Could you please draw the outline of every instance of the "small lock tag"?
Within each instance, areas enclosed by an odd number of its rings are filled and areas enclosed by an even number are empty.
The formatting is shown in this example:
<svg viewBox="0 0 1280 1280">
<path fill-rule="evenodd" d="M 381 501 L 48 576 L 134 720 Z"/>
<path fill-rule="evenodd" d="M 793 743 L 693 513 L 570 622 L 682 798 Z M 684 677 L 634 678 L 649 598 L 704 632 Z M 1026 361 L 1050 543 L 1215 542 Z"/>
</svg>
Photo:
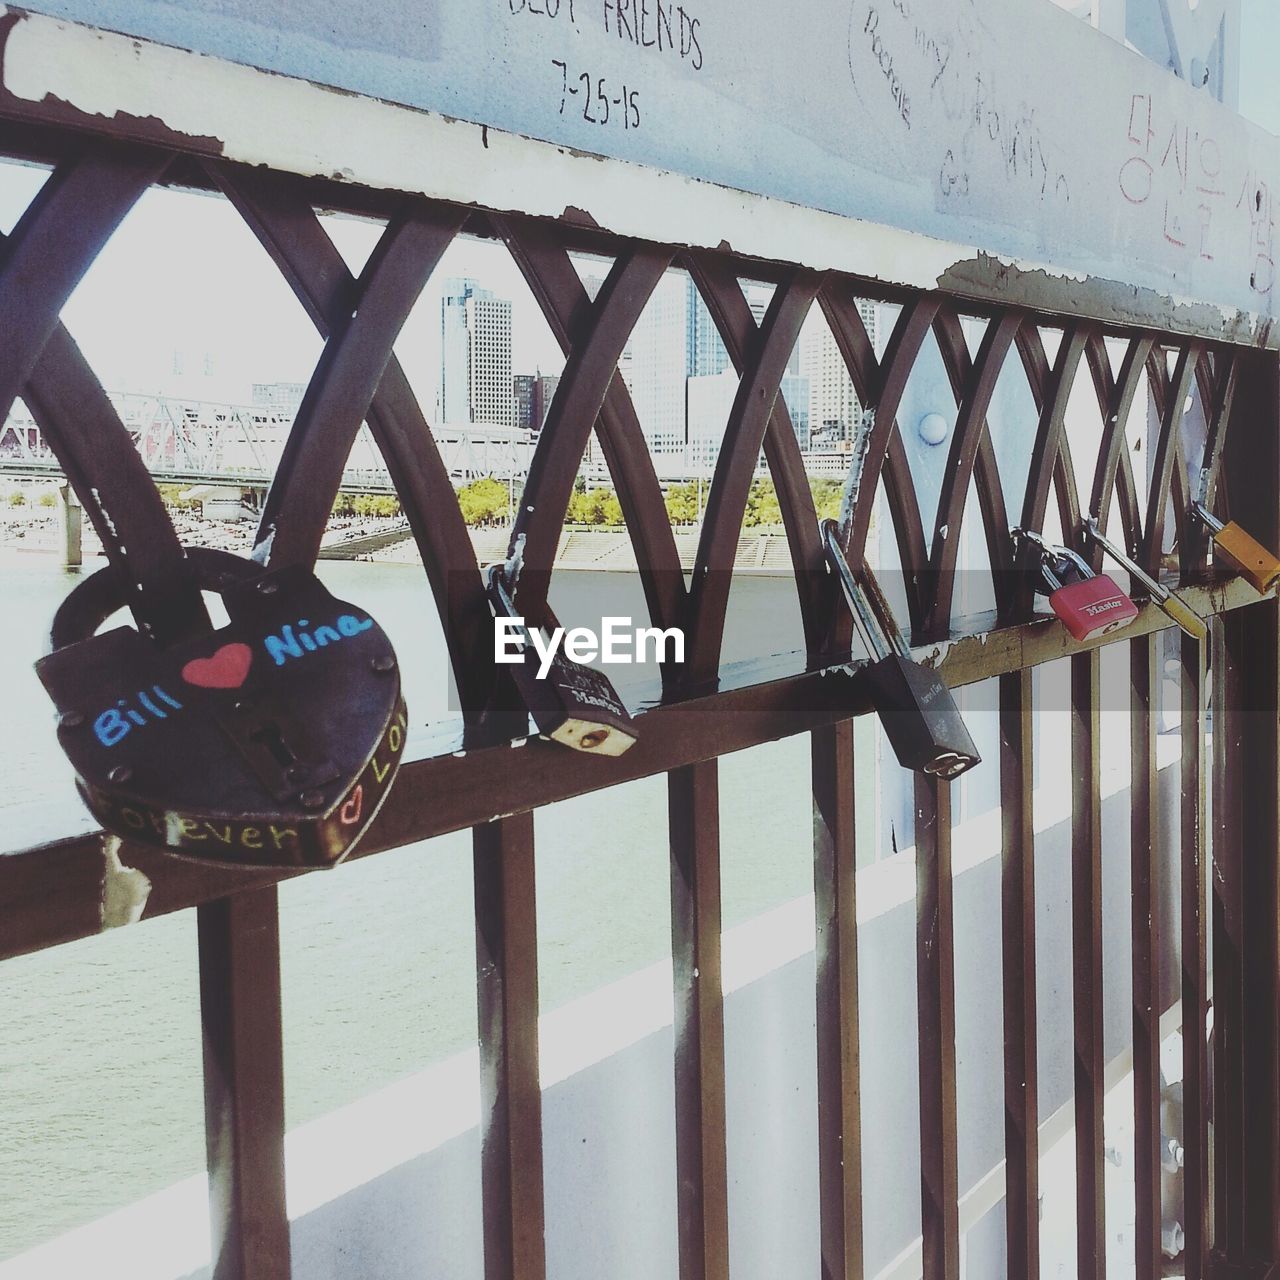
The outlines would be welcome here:
<svg viewBox="0 0 1280 1280">
<path fill-rule="evenodd" d="M 1213 540 L 1215 558 L 1242 575 L 1259 593 L 1266 594 L 1271 590 L 1280 574 L 1280 560 L 1234 521 L 1224 523 L 1215 516 L 1201 503 L 1194 503 L 1193 512 L 1209 529 Z"/>
<path fill-rule="evenodd" d="M 854 619 L 872 658 L 864 670 L 873 703 L 898 762 L 905 768 L 944 778 L 954 778 L 982 762 L 948 686 L 936 671 L 915 663 L 871 572 L 865 569 L 863 582 L 856 579 L 845 558 L 835 521 L 823 521 L 822 530 L 827 560 L 839 580 Z"/>
<path fill-rule="evenodd" d="M 328 867 L 341 861 L 364 833 L 389 792 L 403 756 L 407 720 L 396 659 L 385 633 L 362 609 L 334 598 L 313 574 L 299 567 L 275 571 L 219 555 L 217 578 L 200 584 L 222 594 L 230 625 L 163 649 L 129 626 L 93 635 L 105 615 L 124 603 L 123 591 L 104 590 L 103 570 L 74 589 L 54 620 L 55 649 L 35 666 L 59 713 L 58 739 L 73 766 L 81 796 L 104 828 L 124 838 L 203 860 L 263 866 Z M 187 552 L 198 572 L 216 553 Z"/>
<path fill-rule="evenodd" d="M 544 676 L 539 676 L 540 661 L 524 620 L 516 611 L 504 565 L 495 565 L 490 568 L 488 595 L 496 617 L 518 620 L 523 631 L 521 660 L 509 667 L 515 684 L 540 734 L 578 751 L 614 757 L 624 754 L 637 741 L 638 728 L 605 674 L 568 658 L 560 647 L 556 649 Z"/>
<path fill-rule="evenodd" d="M 1051 545 L 1037 534 L 1015 528 L 1014 537 L 1032 543 L 1040 558 L 1040 575 L 1054 613 L 1076 641 L 1085 641 L 1110 633 L 1131 623 L 1138 615 L 1137 606 L 1107 574 L 1094 574 L 1082 557 L 1069 548 Z M 1061 573 L 1071 574 L 1073 581 L 1063 582 Z"/>
</svg>

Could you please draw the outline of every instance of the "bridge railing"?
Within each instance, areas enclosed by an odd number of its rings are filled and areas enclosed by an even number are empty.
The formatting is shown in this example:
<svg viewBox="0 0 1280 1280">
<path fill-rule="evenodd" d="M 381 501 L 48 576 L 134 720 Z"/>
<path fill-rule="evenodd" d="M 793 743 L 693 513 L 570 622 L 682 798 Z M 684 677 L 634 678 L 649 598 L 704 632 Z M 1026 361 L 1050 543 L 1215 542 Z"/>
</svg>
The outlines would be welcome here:
<svg viewBox="0 0 1280 1280">
<path fill-rule="evenodd" d="M 838 344 L 859 398 L 874 409 L 858 490 L 841 515 L 841 538 L 855 566 L 868 553 L 876 501 L 884 497 L 916 650 L 952 684 L 998 683 L 1001 832 L 1001 931 L 1008 1273 L 1039 1275 L 1037 977 L 1046 962 L 1069 968 L 1073 1009 L 1078 1275 L 1105 1273 L 1101 746 L 1101 648 L 1127 647 L 1132 917 L 1124 954 L 1132 975 L 1138 1277 L 1161 1275 L 1160 1014 L 1179 1005 L 1184 1036 L 1186 1275 L 1262 1275 L 1280 1262 L 1280 1128 L 1277 918 L 1280 625 L 1276 602 L 1211 567 L 1206 533 L 1187 514 L 1202 475 L 1210 497 L 1272 546 L 1280 542 L 1280 368 L 1275 351 L 1231 341 L 1173 307 L 1146 314 L 1115 292 L 1027 278 L 1014 306 L 981 281 L 963 294 L 814 265 L 799 238 L 790 257 L 745 256 L 720 248 L 611 234 L 574 219 L 452 203 L 414 189 L 374 189 L 221 158 L 215 144 L 142 121 L 0 96 L 0 148 L 53 166 L 49 179 L 0 251 L 0 408 L 21 396 L 85 494 L 106 548 L 149 594 L 173 566 L 145 475 L 109 473 L 125 428 L 59 318 L 68 296 L 136 200 L 156 182 L 217 192 L 231 202 L 289 284 L 326 344 L 269 497 L 273 563 L 313 562 L 355 433 L 368 422 L 413 530 L 452 663 L 462 713 L 421 749 L 357 853 L 361 858 L 448 831 L 473 830 L 486 1276 L 534 1280 L 545 1274 L 534 811 L 556 801 L 659 773 L 668 776 L 680 1280 L 728 1276 L 729 1233 L 720 926 L 718 758 L 783 736 L 810 735 L 814 826 L 819 1214 L 824 1275 L 863 1275 L 859 1078 L 858 972 L 854 721 L 871 711 L 863 682 L 823 674 L 849 658 L 849 628 L 824 565 L 816 508 L 779 385 L 804 320 L 817 307 Z M 483 584 L 447 469 L 391 344 L 448 245 L 463 233 L 505 244 L 565 352 L 565 369 L 538 443 L 511 539 L 524 539 L 523 604 L 545 597 L 578 465 L 594 429 L 623 508 L 652 622 L 685 630 L 687 666 L 665 672 L 632 750 L 617 760 L 584 760 L 538 738 L 520 746 L 488 729 L 484 713 L 501 693 Z M 127 846 L 120 855 L 151 880 L 144 915 L 196 911 L 215 1275 L 258 1280 L 290 1274 L 283 1168 L 284 1109 L 276 872 L 206 866 Z M 691 275 L 741 379 L 712 478 L 693 575 L 682 573 L 652 456 L 617 364 L 648 298 L 672 265 Z M 1077 538 L 1086 514 L 1097 513 L 1149 572 L 1175 576 L 1211 626 L 1211 643 L 1179 642 L 1181 823 L 1164 825 L 1154 802 L 1164 614 L 1148 602 L 1127 631 L 1085 644 L 1036 613 L 1008 534 L 1018 524 Z M 951 784 L 923 776 L 915 783 L 916 957 L 923 1277 L 959 1277 Z M 50 829 L 40 842 L 0 852 L 0 951 L 6 958 L 92 934 L 103 928 L 103 840 Z M 1071 664 L 1072 955 L 1038 957 L 1033 785 L 1033 671 L 1060 658 Z M 764 450 L 787 535 L 805 650 L 743 667 L 721 663 L 736 546 L 760 450 Z M 924 500 L 899 412 L 926 349 L 942 362 L 957 410 L 936 508 Z M 995 612 L 962 617 L 955 605 L 963 522 L 982 528 Z M 349 272 L 316 211 L 337 208 L 380 220 L 382 238 L 359 278 Z M 1022 471 L 1003 455 L 990 406 L 1010 378 L 1032 410 L 1017 426 L 1026 449 Z M 570 260 L 575 250 L 605 255 L 613 264 L 593 301 Z M 869 298 L 897 317 L 879 356 L 858 309 Z M 743 281 L 772 286 L 770 306 L 757 323 Z M 1157 907 L 1170 880 L 1179 884 L 1180 915 L 1165 919 Z"/>
</svg>

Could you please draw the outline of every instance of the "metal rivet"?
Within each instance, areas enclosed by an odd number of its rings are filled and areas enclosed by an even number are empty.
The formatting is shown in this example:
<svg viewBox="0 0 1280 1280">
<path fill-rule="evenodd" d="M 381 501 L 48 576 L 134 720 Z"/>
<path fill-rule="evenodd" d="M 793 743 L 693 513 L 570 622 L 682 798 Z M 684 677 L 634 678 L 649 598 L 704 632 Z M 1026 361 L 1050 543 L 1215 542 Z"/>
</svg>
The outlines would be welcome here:
<svg viewBox="0 0 1280 1280">
<path fill-rule="evenodd" d="M 324 803 L 324 796 L 322 792 L 317 790 L 311 790 L 302 794 L 300 801 L 304 808 L 311 809 L 320 808 Z"/>
<path fill-rule="evenodd" d="M 85 717 L 81 712 L 72 711 L 62 715 L 59 722 L 62 728 L 71 729 L 77 728 L 81 726 L 85 723 Z"/>
<path fill-rule="evenodd" d="M 116 785 L 122 785 L 128 782 L 132 776 L 132 770 L 129 766 L 123 765 L 112 767 L 107 776 L 109 782 Z"/>
<path fill-rule="evenodd" d="M 580 747 L 585 750 L 591 750 L 603 744 L 609 738 L 609 730 L 601 728 L 587 733 L 580 740 Z"/>
<path fill-rule="evenodd" d="M 278 583 L 271 581 L 260 581 L 257 586 L 258 592 L 265 595 L 275 594 L 278 590 Z"/>
<path fill-rule="evenodd" d="M 396 661 L 393 655 L 384 654 L 374 658 L 371 663 L 372 669 L 378 673 L 388 673 L 394 670 L 396 665 Z"/>
</svg>

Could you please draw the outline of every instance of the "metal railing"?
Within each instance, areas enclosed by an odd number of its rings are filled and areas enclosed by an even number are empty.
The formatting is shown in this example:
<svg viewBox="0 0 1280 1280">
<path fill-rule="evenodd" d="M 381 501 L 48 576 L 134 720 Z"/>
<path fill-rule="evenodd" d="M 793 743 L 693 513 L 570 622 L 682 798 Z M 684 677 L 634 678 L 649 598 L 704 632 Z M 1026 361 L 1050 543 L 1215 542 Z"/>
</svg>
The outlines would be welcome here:
<svg viewBox="0 0 1280 1280">
<path fill-rule="evenodd" d="M 853 719 L 870 711 L 863 683 L 820 674 L 849 655 L 849 627 L 825 569 L 815 506 L 779 386 L 804 319 L 819 306 L 862 402 L 875 410 L 857 495 L 841 516 L 842 544 L 855 567 L 864 558 L 877 492 L 887 495 L 915 642 L 953 686 L 999 680 L 1002 907 L 1006 1200 L 1009 1275 L 1039 1275 L 1035 837 L 1032 810 L 1032 670 L 1060 657 L 1071 663 L 1072 914 L 1078 1275 L 1104 1275 L 1100 645 L 1127 644 L 1130 664 L 1133 1023 L 1138 1277 L 1160 1276 L 1159 960 L 1162 928 L 1177 930 L 1182 958 L 1187 1276 L 1269 1276 L 1280 1263 L 1280 962 L 1277 951 L 1280 634 L 1276 602 L 1209 570 L 1207 535 L 1187 514 L 1201 465 L 1212 496 L 1265 542 L 1280 543 L 1280 374 L 1276 353 L 1164 327 L 1044 288 L 1042 306 L 1003 304 L 985 287 L 967 298 L 720 251 L 626 239 L 572 223 L 347 186 L 217 159 L 205 147 L 50 105 L 5 103 L 0 148 L 55 167 L 0 255 L 0 412 L 20 394 L 78 490 L 108 552 L 138 584 L 137 610 L 163 631 L 183 569 L 181 549 L 125 427 L 58 317 L 70 293 L 137 198 L 155 182 L 221 191 L 267 250 L 326 343 L 265 504 L 271 565 L 314 562 L 355 433 L 368 422 L 414 533 L 448 646 L 463 715 L 414 760 L 359 850 L 361 857 L 454 829 L 473 828 L 486 1276 L 535 1280 L 545 1274 L 533 810 L 554 801 L 657 773 L 668 774 L 680 1280 L 727 1277 L 729 1245 L 716 758 L 782 736 L 811 735 L 817 946 L 818 1155 L 823 1276 L 863 1276 Z M 461 233 L 499 240 L 509 249 L 565 354 L 565 369 L 536 449 L 511 538 L 525 545 L 519 599 L 528 609 L 544 601 L 574 479 L 594 427 L 622 504 L 653 624 L 686 631 L 687 665 L 666 671 L 659 702 L 639 716 L 640 742 L 619 760 L 585 759 L 539 739 L 514 752 L 499 714 L 511 696 L 493 664 L 484 587 L 447 470 L 391 344 L 447 246 Z M 205 866 L 126 846 L 154 885 L 145 914 L 197 910 L 215 1276 L 258 1280 L 288 1276 L 277 882 L 286 872 Z M 692 275 L 741 380 L 719 453 L 691 580 L 683 575 L 653 462 L 616 364 L 651 292 L 673 264 Z M 1155 800 L 1159 641 L 1170 620 L 1150 603 L 1126 632 L 1082 645 L 1033 610 L 1026 567 L 1014 561 L 1009 526 L 1043 528 L 1052 506 L 1069 537 L 1095 512 L 1151 573 L 1173 569 L 1212 628 L 1211 646 L 1182 639 L 1181 827 L 1163 828 Z M 950 784 L 921 776 L 915 784 L 922 1269 L 927 1280 L 958 1280 L 959 1252 Z M 764 450 L 787 532 L 806 652 L 722 670 L 721 650 L 739 532 L 760 449 Z M 0 957 L 53 946 L 100 930 L 103 854 L 99 836 L 47 840 L 0 853 Z M 922 510 L 897 418 L 904 391 L 932 334 L 958 409 L 937 511 Z M 1035 408 L 1028 476 L 1012 500 L 987 421 L 999 378 L 1024 378 Z M 985 532 L 997 610 L 985 619 L 954 616 L 959 535 L 971 491 Z M 342 208 L 384 221 L 380 242 L 358 279 L 350 274 L 316 210 Z M 1124 428 L 1141 393 L 1157 414 L 1145 499 Z M 1101 445 L 1095 457 L 1072 456 L 1067 403 L 1084 389 L 1096 405 Z M 878 360 L 856 305 L 868 297 L 898 309 L 886 350 Z M 593 302 L 570 261 L 573 250 L 608 255 L 614 264 Z M 1181 919 L 1160 920 L 1157 886 L 1170 875 L 1181 879 Z M 1206 422 L 1202 457 L 1190 456 L 1181 431 L 1189 402 Z M 758 325 L 742 288 L 744 277 L 775 286 Z M 1212 1093 L 1204 1027 L 1211 993 L 1215 1020 Z M 1206 756 L 1209 658 L 1213 658 L 1213 757 Z M 982 328 L 976 352 L 965 339 L 967 318 Z M 1214 787 L 1213 831 L 1205 826 L 1207 787 Z"/>
</svg>

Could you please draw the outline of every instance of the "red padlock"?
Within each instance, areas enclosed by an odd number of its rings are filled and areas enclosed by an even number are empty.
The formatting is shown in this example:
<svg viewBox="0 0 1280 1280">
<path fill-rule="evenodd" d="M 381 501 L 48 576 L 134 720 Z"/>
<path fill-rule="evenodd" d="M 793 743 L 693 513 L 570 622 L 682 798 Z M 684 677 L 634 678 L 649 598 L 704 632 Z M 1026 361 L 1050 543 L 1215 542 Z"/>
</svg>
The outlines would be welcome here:
<svg viewBox="0 0 1280 1280">
<path fill-rule="evenodd" d="M 1080 555 L 1068 548 L 1056 547 L 1050 549 L 1042 546 L 1042 575 L 1049 590 L 1049 602 L 1054 612 L 1076 641 L 1086 641 L 1128 625 L 1139 614 L 1136 605 L 1107 574 L 1094 574 Z M 1054 561 L 1064 558 L 1071 561 L 1080 575 L 1077 580 L 1064 584 L 1055 571 Z"/>
</svg>

